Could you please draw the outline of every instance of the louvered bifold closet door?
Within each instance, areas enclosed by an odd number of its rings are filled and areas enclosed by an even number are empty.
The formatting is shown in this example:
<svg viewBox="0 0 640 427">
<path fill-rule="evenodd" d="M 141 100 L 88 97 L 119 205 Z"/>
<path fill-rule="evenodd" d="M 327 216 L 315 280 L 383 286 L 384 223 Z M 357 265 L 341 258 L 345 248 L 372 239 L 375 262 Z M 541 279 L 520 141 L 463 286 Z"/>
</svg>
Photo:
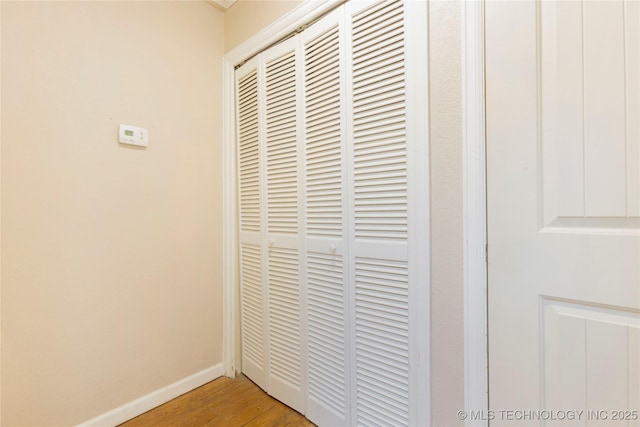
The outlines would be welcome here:
<svg viewBox="0 0 640 427">
<path fill-rule="evenodd" d="M 243 371 L 271 395 L 304 414 L 320 426 L 358 425 L 369 426 L 428 425 L 429 421 L 429 194 L 427 59 L 427 1 L 374 1 L 350 0 L 299 33 L 265 51 L 237 70 L 241 298 Z"/>
<path fill-rule="evenodd" d="M 302 92 L 300 88 L 302 80 L 302 70 L 299 38 L 296 36 L 266 51 L 261 57 L 264 66 L 265 108 L 266 186 L 266 198 L 268 245 L 268 284 L 269 370 L 269 393 L 291 407 L 303 413 L 306 409 L 306 346 L 304 330 L 303 301 L 305 293 L 304 284 L 304 203 L 302 128 Z"/>
<path fill-rule="evenodd" d="M 340 8 L 317 22 L 302 33 L 304 49 L 304 92 L 306 201 L 307 287 L 308 398 L 307 417 L 319 426 L 336 426 L 349 424 L 348 379 L 346 365 L 348 361 L 348 328 L 346 314 L 348 310 L 346 242 L 346 145 L 343 65 L 344 9 Z"/>
<path fill-rule="evenodd" d="M 351 48 L 348 53 L 348 108 L 350 116 L 349 154 L 350 246 L 351 281 L 353 304 L 351 314 L 355 342 L 352 360 L 352 374 L 353 424 L 369 426 L 426 425 L 428 401 L 425 388 L 428 383 L 426 359 L 428 346 L 418 333 L 428 334 L 428 242 L 428 180 L 425 172 L 428 168 L 426 121 L 426 109 L 413 108 L 427 100 L 426 85 L 410 84 L 408 46 L 411 37 L 418 37 L 408 31 L 414 19 L 426 20 L 425 2 L 407 2 L 390 0 L 373 2 L 354 1 L 347 4 Z M 422 41 L 425 51 L 411 51 L 413 55 L 426 58 L 426 32 Z M 421 79 L 427 81 L 425 65 Z"/>
<path fill-rule="evenodd" d="M 264 259 L 263 224 L 261 177 L 261 135 L 259 115 L 259 90 L 258 61 L 255 59 L 248 62 L 236 71 L 237 152 L 239 212 L 239 238 L 241 325 L 242 369 L 256 384 L 263 388 L 267 388 L 267 373 L 264 365 L 268 359 L 267 338 L 267 330 L 264 320 L 266 313 L 264 277 L 263 268 Z"/>
</svg>

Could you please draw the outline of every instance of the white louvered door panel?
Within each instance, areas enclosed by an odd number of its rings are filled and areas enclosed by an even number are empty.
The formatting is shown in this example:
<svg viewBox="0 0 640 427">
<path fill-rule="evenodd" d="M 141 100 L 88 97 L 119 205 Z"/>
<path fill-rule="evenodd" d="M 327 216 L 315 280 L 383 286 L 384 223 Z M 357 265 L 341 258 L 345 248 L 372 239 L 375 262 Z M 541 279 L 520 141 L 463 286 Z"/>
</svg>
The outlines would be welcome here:
<svg viewBox="0 0 640 427">
<path fill-rule="evenodd" d="M 266 345 L 267 333 L 264 320 L 265 314 L 263 275 L 263 258 L 264 246 L 261 234 L 263 230 L 261 202 L 262 193 L 261 186 L 261 160 L 259 106 L 259 81 L 257 60 L 252 60 L 236 71 L 238 170 L 239 191 L 240 255 L 241 338 L 243 371 L 262 388 L 267 387 L 267 375 L 265 364 L 268 357 Z"/>
<path fill-rule="evenodd" d="M 318 425 L 345 426 L 348 422 L 348 379 L 346 366 L 348 362 L 348 328 L 346 315 L 348 308 L 346 270 L 346 231 L 345 216 L 347 211 L 345 187 L 346 179 L 346 143 L 344 97 L 344 81 L 341 63 L 344 55 L 344 10 L 341 8 L 328 15 L 302 33 L 304 49 L 304 90 L 306 201 L 307 289 L 308 376 L 309 392 L 307 417 Z"/>
<path fill-rule="evenodd" d="M 426 40 L 426 32 L 421 36 L 410 29 L 412 23 L 426 27 L 426 11 L 423 2 L 383 1 L 373 2 L 353 2 L 347 5 L 351 45 L 349 53 L 347 108 L 351 125 L 349 137 L 350 240 L 349 259 L 351 264 L 352 312 L 354 346 L 352 378 L 353 423 L 360 425 L 420 425 L 428 423 L 426 388 L 428 371 L 426 363 L 427 345 L 424 338 L 419 338 L 417 330 L 428 330 L 428 217 L 428 198 L 426 109 L 426 85 L 416 85 L 408 71 L 410 38 Z M 420 78 L 426 80 L 426 61 Z"/>
<path fill-rule="evenodd" d="M 303 413 L 306 409 L 306 381 L 304 321 L 302 313 L 303 305 L 305 270 L 300 268 L 304 263 L 304 212 L 302 204 L 304 193 L 301 170 L 303 165 L 302 144 L 301 89 L 302 73 L 299 37 L 294 37 L 263 53 L 261 59 L 264 63 L 266 139 L 266 198 L 268 245 L 268 313 L 270 360 L 270 380 L 269 393 L 293 408 Z"/>
</svg>

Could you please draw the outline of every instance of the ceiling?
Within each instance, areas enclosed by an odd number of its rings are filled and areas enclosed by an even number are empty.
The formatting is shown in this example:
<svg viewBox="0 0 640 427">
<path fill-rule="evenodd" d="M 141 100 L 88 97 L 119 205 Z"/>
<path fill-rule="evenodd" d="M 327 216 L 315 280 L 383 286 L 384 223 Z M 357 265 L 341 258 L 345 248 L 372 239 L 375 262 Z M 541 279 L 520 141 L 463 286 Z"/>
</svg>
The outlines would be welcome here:
<svg viewBox="0 0 640 427">
<path fill-rule="evenodd" d="M 229 8 L 232 4 L 236 2 L 236 0 L 205 0 L 216 7 L 221 10 L 224 11 Z"/>
</svg>

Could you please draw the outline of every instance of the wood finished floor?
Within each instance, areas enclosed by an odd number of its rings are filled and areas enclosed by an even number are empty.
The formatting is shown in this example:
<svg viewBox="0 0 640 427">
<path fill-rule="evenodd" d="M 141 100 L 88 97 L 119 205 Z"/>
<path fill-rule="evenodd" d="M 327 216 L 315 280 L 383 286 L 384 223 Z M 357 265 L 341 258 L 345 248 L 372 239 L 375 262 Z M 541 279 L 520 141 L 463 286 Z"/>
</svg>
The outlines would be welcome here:
<svg viewBox="0 0 640 427">
<path fill-rule="evenodd" d="M 241 375 L 234 379 L 223 377 L 219 378 L 120 425 L 120 427 L 149 427 L 153 426 L 164 427 L 196 427 L 275 426 L 311 426 L 315 426 L 299 413 L 267 395 L 245 376 Z"/>
</svg>

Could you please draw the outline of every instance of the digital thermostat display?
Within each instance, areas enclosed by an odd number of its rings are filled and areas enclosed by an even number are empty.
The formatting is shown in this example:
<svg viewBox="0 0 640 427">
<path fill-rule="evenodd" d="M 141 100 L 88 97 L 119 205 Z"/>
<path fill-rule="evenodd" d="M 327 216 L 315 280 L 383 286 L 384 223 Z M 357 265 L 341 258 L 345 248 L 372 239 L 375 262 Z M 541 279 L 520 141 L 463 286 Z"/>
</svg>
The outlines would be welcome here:
<svg viewBox="0 0 640 427">
<path fill-rule="evenodd" d="M 147 147 L 149 140 L 148 129 L 124 124 L 119 125 L 118 137 L 118 141 L 123 144 L 134 145 L 143 147 Z"/>
</svg>

